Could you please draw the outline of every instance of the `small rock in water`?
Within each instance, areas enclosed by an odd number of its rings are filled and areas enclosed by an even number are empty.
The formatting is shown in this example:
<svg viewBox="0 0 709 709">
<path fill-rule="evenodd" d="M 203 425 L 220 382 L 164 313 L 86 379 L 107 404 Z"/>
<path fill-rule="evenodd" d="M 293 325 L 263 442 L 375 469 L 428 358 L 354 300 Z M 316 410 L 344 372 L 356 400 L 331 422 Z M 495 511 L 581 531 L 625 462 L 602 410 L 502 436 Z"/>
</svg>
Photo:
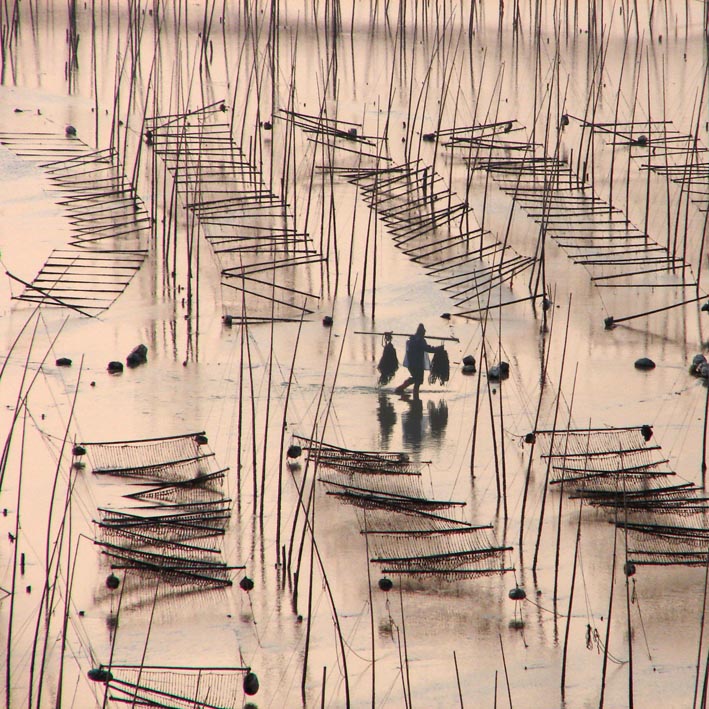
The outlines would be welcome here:
<svg viewBox="0 0 709 709">
<path fill-rule="evenodd" d="M 702 367 L 707 363 L 706 357 L 702 354 L 698 354 L 693 357 L 693 359 L 689 369 L 690 373 L 697 376 L 702 376 L 701 371 Z"/>
<path fill-rule="evenodd" d="M 148 349 L 143 343 L 135 347 L 129 354 L 126 359 L 127 365 L 132 368 L 138 366 L 138 365 L 147 363 L 147 355 Z"/>
<path fill-rule="evenodd" d="M 636 369 L 645 370 L 649 370 L 653 369 L 657 366 L 654 361 L 647 357 L 643 357 L 636 360 L 634 364 Z"/>
</svg>

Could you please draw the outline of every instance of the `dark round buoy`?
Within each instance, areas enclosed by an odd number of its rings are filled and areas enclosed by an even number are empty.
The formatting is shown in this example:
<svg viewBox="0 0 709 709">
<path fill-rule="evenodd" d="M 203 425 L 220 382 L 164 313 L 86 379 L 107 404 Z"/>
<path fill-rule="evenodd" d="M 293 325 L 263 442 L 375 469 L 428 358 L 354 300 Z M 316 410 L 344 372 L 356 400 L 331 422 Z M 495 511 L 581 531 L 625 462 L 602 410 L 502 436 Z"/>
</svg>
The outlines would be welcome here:
<svg viewBox="0 0 709 709">
<path fill-rule="evenodd" d="M 107 371 L 110 373 L 122 373 L 124 368 L 122 362 L 116 361 L 110 361 L 107 366 Z"/>
<path fill-rule="evenodd" d="M 461 370 L 463 374 L 475 374 L 476 372 L 476 368 L 475 364 L 464 364 Z"/>
<path fill-rule="evenodd" d="M 504 130 L 505 133 L 509 133 L 512 129 L 513 125 L 512 122 L 508 122 L 505 127 Z"/>
<path fill-rule="evenodd" d="M 386 592 L 390 591 L 393 587 L 393 582 L 388 577 L 379 578 L 378 585 L 381 590 Z"/>
<path fill-rule="evenodd" d="M 258 678 L 256 674 L 252 672 L 248 672 L 244 678 L 243 685 L 243 689 L 245 694 L 252 696 L 258 692 L 259 688 L 259 682 Z"/>
<path fill-rule="evenodd" d="M 197 434 L 194 438 L 195 442 L 199 445 L 206 445 L 208 442 L 208 438 L 206 435 L 202 434 Z"/>
<path fill-rule="evenodd" d="M 295 444 L 293 444 L 288 447 L 286 454 L 288 458 L 295 459 L 299 457 L 302 453 L 302 448 Z"/>
<path fill-rule="evenodd" d="M 523 588 L 517 586 L 509 591 L 508 594 L 509 598 L 515 601 L 520 601 L 526 599 L 526 593 Z"/>
<path fill-rule="evenodd" d="M 107 683 L 113 679 L 112 673 L 108 670 L 102 667 L 90 669 L 87 673 L 88 678 L 95 682 Z"/>
<path fill-rule="evenodd" d="M 114 590 L 118 588 L 120 584 L 120 580 L 119 577 L 112 573 L 106 578 L 105 582 L 107 589 Z"/>
<path fill-rule="evenodd" d="M 70 124 L 65 127 L 65 135 L 68 137 L 75 137 L 77 134 L 77 129 L 72 125 Z"/>
<path fill-rule="evenodd" d="M 450 320 L 452 316 L 451 317 L 451 313 L 447 312 L 443 312 L 440 317 L 443 319 Z"/>
<path fill-rule="evenodd" d="M 641 434 L 646 442 L 652 438 L 653 434 L 653 430 L 651 425 L 645 424 L 641 426 Z"/>
<path fill-rule="evenodd" d="M 536 442 L 536 437 L 534 433 L 530 432 L 525 435 L 524 439 L 524 443 L 528 444 L 532 444 Z"/>
<path fill-rule="evenodd" d="M 68 367 L 72 365 L 72 360 L 66 357 L 62 357 L 55 360 L 57 361 L 55 362 L 56 366 L 63 367 Z"/>
<path fill-rule="evenodd" d="M 564 127 L 569 125 L 569 116 L 566 114 L 562 114 L 561 119 L 561 126 Z"/>
<path fill-rule="evenodd" d="M 153 132 L 150 130 L 146 130 L 145 135 L 146 144 L 149 146 L 153 146 Z"/>
<path fill-rule="evenodd" d="M 709 301 L 708 301 L 702 305 L 700 309 L 703 312 L 709 312 Z"/>
<path fill-rule="evenodd" d="M 232 327 L 233 323 L 233 317 L 230 315 L 224 315 L 222 319 L 224 325 L 228 327 Z"/>
<path fill-rule="evenodd" d="M 239 585 L 241 589 L 247 592 L 251 591 L 254 587 L 254 581 L 246 575 L 240 580 Z"/>
<path fill-rule="evenodd" d="M 624 565 L 623 569 L 626 576 L 629 577 L 635 575 L 636 571 L 636 567 L 634 563 L 630 562 L 626 562 Z"/>
<path fill-rule="evenodd" d="M 322 324 L 327 327 L 328 327 L 332 326 L 333 322 L 333 318 L 331 316 L 327 315 L 325 316 L 324 316 L 322 320 Z"/>
<path fill-rule="evenodd" d="M 75 456 L 81 456 L 86 454 L 86 450 L 83 446 L 77 445 L 75 445 L 72 449 L 72 454 Z"/>
<path fill-rule="evenodd" d="M 435 133 L 427 133 L 423 134 L 422 139 L 425 142 L 434 142 L 435 140 Z"/>
<path fill-rule="evenodd" d="M 640 146 L 642 147 L 647 146 L 648 142 L 648 138 L 646 135 L 642 134 L 632 141 L 633 145 Z"/>
<path fill-rule="evenodd" d="M 604 326 L 606 330 L 610 330 L 614 328 L 615 323 L 614 322 L 614 318 L 611 316 L 609 316 L 604 319 Z"/>
<path fill-rule="evenodd" d="M 641 370 L 650 370 L 655 369 L 656 365 L 654 361 L 647 357 L 643 357 L 636 360 L 634 364 L 635 368 Z"/>
<path fill-rule="evenodd" d="M 266 131 L 271 131 L 272 129 L 272 123 L 269 121 L 264 121 L 262 124 L 263 129 Z"/>
<path fill-rule="evenodd" d="M 467 355 L 465 356 L 464 356 L 462 361 L 464 365 L 470 365 L 475 366 L 476 362 L 475 357 L 472 355 Z"/>
<path fill-rule="evenodd" d="M 545 297 L 542 301 L 542 308 L 545 312 L 551 309 L 553 305 L 553 303 L 550 299 Z"/>
</svg>

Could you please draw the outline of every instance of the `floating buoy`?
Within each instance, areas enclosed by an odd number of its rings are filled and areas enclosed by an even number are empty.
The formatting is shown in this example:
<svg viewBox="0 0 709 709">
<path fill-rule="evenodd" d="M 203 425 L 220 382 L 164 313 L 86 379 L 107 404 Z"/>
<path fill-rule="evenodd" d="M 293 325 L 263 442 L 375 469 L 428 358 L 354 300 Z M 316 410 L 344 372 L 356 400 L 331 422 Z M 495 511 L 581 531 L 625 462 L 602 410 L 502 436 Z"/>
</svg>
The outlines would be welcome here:
<svg viewBox="0 0 709 709">
<path fill-rule="evenodd" d="M 569 125 L 569 116 L 566 114 L 562 114 L 561 119 L 561 126 L 564 127 Z"/>
<path fill-rule="evenodd" d="M 224 325 L 230 328 L 233 324 L 233 318 L 232 316 L 227 314 L 223 316 L 222 320 Z"/>
<path fill-rule="evenodd" d="M 288 447 L 286 454 L 288 458 L 295 459 L 299 457 L 302 453 L 302 449 L 299 445 L 293 444 Z"/>
<path fill-rule="evenodd" d="M 72 449 L 72 454 L 75 456 L 81 456 L 86 454 L 86 450 L 83 446 L 77 445 L 75 445 Z"/>
<path fill-rule="evenodd" d="M 645 370 L 650 370 L 655 369 L 656 365 L 654 361 L 647 357 L 641 357 L 635 361 L 634 365 L 636 369 Z"/>
<path fill-rule="evenodd" d="M 614 328 L 614 320 L 613 316 L 609 316 L 604 319 L 604 326 L 606 330 L 610 330 Z"/>
<path fill-rule="evenodd" d="M 634 563 L 630 562 L 626 562 L 624 565 L 623 569 L 626 576 L 629 577 L 635 575 L 636 571 L 636 567 Z"/>
<path fill-rule="evenodd" d="M 443 312 L 440 317 L 443 319 L 450 320 L 451 318 L 452 317 L 450 312 Z"/>
<path fill-rule="evenodd" d="M 122 373 L 124 368 L 122 362 L 114 361 L 110 361 L 107 366 L 107 371 L 110 373 Z"/>
<path fill-rule="evenodd" d="M 530 432 L 525 435 L 524 439 L 524 443 L 528 444 L 532 444 L 536 442 L 536 437 L 534 432 Z"/>
<path fill-rule="evenodd" d="M 709 312 L 709 301 L 708 301 L 702 305 L 700 309 L 703 312 Z"/>
<path fill-rule="evenodd" d="M 552 301 L 548 298 L 544 297 L 542 301 L 542 308 L 545 312 L 549 310 L 553 305 L 553 301 Z"/>
<path fill-rule="evenodd" d="M 241 589 L 247 592 L 251 591 L 254 587 L 254 581 L 246 575 L 240 580 L 239 585 Z"/>
<path fill-rule="evenodd" d="M 261 125 L 265 131 L 271 131 L 272 129 L 272 123 L 269 121 L 263 121 Z"/>
<path fill-rule="evenodd" d="M 423 134 L 422 139 L 425 142 L 434 142 L 435 140 L 435 133 L 427 133 Z"/>
<path fill-rule="evenodd" d="M 637 146 L 641 146 L 642 147 L 647 146 L 648 142 L 648 138 L 646 135 L 642 134 L 632 141 L 632 144 Z"/>
<path fill-rule="evenodd" d="M 653 434 L 653 430 L 651 425 L 645 424 L 641 426 L 641 434 L 646 442 L 652 438 Z"/>
<path fill-rule="evenodd" d="M 381 590 L 386 592 L 390 591 L 393 587 L 393 582 L 388 577 L 379 578 L 378 585 Z"/>
<path fill-rule="evenodd" d="M 111 672 L 104 668 L 100 667 L 90 669 L 87 673 L 88 678 L 95 682 L 100 682 L 105 683 L 109 682 L 114 678 Z"/>
<path fill-rule="evenodd" d="M 508 593 L 509 598 L 515 601 L 520 601 L 526 599 L 526 593 L 523 588 L 516 586 L 515 588 L 511 589 Z"/>
<path fill-rule="evenodd" d="M 72 360 L 66 357 L 62 357 L 55 360 L 57 361 L 55 362 L 56 366 L 63 367 L 68 367 L 72 365 Z"/>
<path fill-rule="evenodd" d="M 65 135 L 68 137 L 75 137 L 77 134 L 77 130 L 74 126 L 69 124 L 65 128 Z"/>
<path fill-rule="evenodd" d="M 244 693 L 250 696 L 254 695 L 258 692 L 259 688 L 259 682 L 258 678 L 256 674 L 252 672 L 248 672 L 244 678 L 243 685 L 243 689 Z"/>
<path fill-rule="evenodd" d="M 332 326 L 333 322 L 333 318 L 331 316 L 327 315 L 325 316 L 324 316 L 322 320 L 322 324 L 327 327 L 328 327 Z"/>
<path fill-rule="evenodd" d="M 112 573 L 106 578 L 105 582 L 107 589 L 114 590 L 118 588 L 120 584 L 120 580 L 119 577 Z"/>
<path fill-rule="evenodd" d="M 198 434 L 194 437 L 194 441 L 199 445 L 206 445 L 208 442 L 208 438 L 206 435 L 202 434 Z"/>
</svg>

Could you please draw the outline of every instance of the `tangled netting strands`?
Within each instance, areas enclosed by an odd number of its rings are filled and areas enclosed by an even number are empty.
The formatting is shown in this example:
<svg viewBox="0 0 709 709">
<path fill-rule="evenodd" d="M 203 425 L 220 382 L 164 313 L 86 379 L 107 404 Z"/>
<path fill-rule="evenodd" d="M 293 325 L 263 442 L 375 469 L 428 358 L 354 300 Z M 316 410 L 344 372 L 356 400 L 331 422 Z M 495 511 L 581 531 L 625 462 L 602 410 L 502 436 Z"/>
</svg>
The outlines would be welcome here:
<svg viewBox="0 0 709 709">
<path fill-rule="evenodd" d="M 239 706 L 243 703 L 242 685 L 245 674 L 249 671 L 249 667 L 215 668 L 111 665 L 110 670 L 111 678 L 108 683 L 109 706 L 120 707 L 134 701 L 137 706 L 169 707 L 173 709 L 193 709 L 197 706 L 207 709 L 216 709 Z"/>
</svg>

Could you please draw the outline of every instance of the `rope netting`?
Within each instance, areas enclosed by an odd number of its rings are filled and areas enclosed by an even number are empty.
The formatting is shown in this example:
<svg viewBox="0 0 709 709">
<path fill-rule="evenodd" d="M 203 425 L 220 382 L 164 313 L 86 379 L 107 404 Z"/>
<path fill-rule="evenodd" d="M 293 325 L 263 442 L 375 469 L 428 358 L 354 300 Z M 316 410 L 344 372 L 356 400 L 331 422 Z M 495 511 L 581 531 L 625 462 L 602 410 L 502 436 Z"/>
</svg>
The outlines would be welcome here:
<svg viewBox="0 0 709 709">
<path fill-rule="evenodd" d="M 159 479 L 176 480 L 183 480 L 194 477 L 200 472 L 204 474 L 214 471 L 202 465 L 205 458 L 210 458 L 214 454 L 205 450 L 206 440 L 201 432 L 168 437 L 136 441 L 104 442 L 81 443 L 86 450 L 94 472 L 99 474 L 155 476 Z"/>
<path fill-rule="evenodd" d="M 353 473 L 357 472 L 364 473 L 368 472 L 377 473 L 409 474 L 420 475 L 423 464 L 409 460 L 408 454 L 401 452 L 379 452 L 352 450 L 321 442 L 315 441 L 298 436 L 293 437 L 300 442 L 302 449 L 308 453 L 309 458 L 321 466 Z"/>
<path fill-rule="evenodd" d="M 242 684 L 244 675 L 250 670 L 246 667 L 222 668 L 174 667 L 111 665 L 110 670 L 112 677 L 108 683 L 109 699 L 114 706 L 124 706 L 135 698 L 136 706 L 167 707 L 178 709 L 226 709 L 241 705 L 243 700 Z"/>
</svg>

